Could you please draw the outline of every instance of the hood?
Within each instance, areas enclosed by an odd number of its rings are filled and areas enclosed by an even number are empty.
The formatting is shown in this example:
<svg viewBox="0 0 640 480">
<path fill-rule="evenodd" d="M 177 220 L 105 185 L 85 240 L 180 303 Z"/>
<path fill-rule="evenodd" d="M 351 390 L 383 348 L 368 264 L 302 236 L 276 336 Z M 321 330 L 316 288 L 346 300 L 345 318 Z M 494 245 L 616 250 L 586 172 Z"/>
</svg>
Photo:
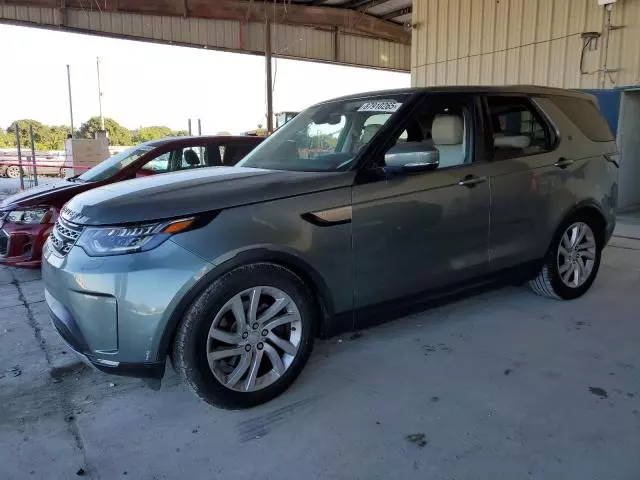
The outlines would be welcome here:
<svg viewBox="0 0 640 480">
<path fill-rule="evenodd" d="M 31 188 L 21 192 L 17 193 L 6 198 L 0 203 L 0 210 L 7 210 L 11 208 L 35 206 L 49 203 L 50 199 L 62 191 L 69 190 L 78 189 L 82 184 L 70 182 L 66 180 L 60 180 L 52 183 Z"/>
<path fill-rule="evenodd" d="M 190 170 L 182 172 L 164 174 L 116 183 L 91 190 L 74 197 L 62 210 L 63 217 L 76 223 L 88 225 L 108 225 L 150 221 L 158 219 L 172 218 L 320 191 L 350 186 L 355 176 L 354 172 L 302 172 L 270 170 L 236 167 L 216 167 Z"/>
</svg>

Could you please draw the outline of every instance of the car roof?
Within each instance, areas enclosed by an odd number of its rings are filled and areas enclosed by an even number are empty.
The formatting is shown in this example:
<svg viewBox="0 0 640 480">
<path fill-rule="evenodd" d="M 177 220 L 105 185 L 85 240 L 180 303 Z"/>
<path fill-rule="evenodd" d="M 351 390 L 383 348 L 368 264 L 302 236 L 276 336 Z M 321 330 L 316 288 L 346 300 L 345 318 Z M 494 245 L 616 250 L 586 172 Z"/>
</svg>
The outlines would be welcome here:
<svg viewBox="0 0 640 480">
<path fill-rule="evenodd" d="M 182 144 L 199 143 L 203 141 L 208 142 L 217 142 L 221 143 L 234 142 L 258 143 L 264 139 L 259 137 L 224 135 L 211 135 L 209 136 L 204 135 L 200 136 L 190 136 L 168 137 L 164 137 L 160 139 L 149 141 L 141 144 L 156 147 L 171 144 Z"/>
<path fill-rule="evenodd" d="M 572 90 L 550 87 L 546 87 L 531 85 L 512 85 L 510 86 L 441 86 L 414 88 L 395 89 L 358 93 L 336 98 L 318 103 L 321 104 L 336 101 L 353 100 L 371 97 L 402 95 L 408 95 L 418 93 L 469 93 L 492 94 L 521 94 L 543 96 L 555 95 L 576 97 L 591 100 L 595 98 L 588 93 Z"/>
</svg>

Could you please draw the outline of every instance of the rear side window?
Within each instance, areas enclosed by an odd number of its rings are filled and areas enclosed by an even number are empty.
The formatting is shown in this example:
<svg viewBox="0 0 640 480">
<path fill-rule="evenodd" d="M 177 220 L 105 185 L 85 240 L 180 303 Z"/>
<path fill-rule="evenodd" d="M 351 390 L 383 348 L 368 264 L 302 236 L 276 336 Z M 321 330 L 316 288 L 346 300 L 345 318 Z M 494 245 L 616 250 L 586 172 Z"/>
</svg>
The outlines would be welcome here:
<svg viewBox="0 0 640 480">
<path fill-rule="evenodd" d="M 609 142 L 615 140 L 606 121 L 594 103 L 590 100 L 570 97 L 554 96 L 552 100 L 569 118 L 591 141 L 598 142 Z"/>
<path fill-rule="evenodd" d="M 499 160 L 541 153 L 550 150 L 555 142 L 555 136 L 548 124 L 537 111 L 526 97 L 503 96 L 487 97 L 488 114 L 490 118 L 493 135 L 493 150 L 495 159 Z"/>
</svg>

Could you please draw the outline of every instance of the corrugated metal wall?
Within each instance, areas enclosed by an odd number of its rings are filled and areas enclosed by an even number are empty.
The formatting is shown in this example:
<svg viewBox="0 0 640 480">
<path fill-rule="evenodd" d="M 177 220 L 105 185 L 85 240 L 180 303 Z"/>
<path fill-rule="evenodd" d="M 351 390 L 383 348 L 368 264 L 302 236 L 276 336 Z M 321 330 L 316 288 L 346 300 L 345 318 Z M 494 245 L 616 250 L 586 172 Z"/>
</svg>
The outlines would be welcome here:
<svg viewBox="0 0 640 480">
<path fill-rule="evenodd" d="M 48 8 L 7 5 L 0 4 L 0 19 L 38 26 L 58 26 L 70 30 L 101 32 L 108 36 L 147 39 L 163 42 L 198 46 L 215 49 L 261 54 L 264 47 L 264 24 L 254 22 L 243 25 L 237 21 L 219 20 L 107 12 L 88 10 L 67 9 L 66 24 L 62 25 L 62 16 L 58 8 Z M 410 67 L 410 46 L 391 42 L 352 35 L 340 32 L 337 36 L 334 32 L 306 27 L 276 24 L 272 26 L 272 46 L 275 55 L 304 60 L 321 61 L 402 71 L 408 71 Z"/>
<path fill-rule="evenodd" d="M 589 73 L 581 74 L 579 69 L 583 40 L 579 34 L 586 31 L 604 32 L 605 10 L 596 0 L 413 0 L 413 24 L 411 67 L 413 86 L 492 84 L 535 84 L 568 88 L 596 88 L 640 84 L 640 0 L 618 0 L 612 11 L 612 25 L 625 25 L 620 29 L 611 31 L 607 64 L 607 68 L 620 70 L 606 75 L 600 71 L 604 57 L 604 34 L 598 41 L 597 49 L 585 52 L 583 69 Z"/>
</svg>

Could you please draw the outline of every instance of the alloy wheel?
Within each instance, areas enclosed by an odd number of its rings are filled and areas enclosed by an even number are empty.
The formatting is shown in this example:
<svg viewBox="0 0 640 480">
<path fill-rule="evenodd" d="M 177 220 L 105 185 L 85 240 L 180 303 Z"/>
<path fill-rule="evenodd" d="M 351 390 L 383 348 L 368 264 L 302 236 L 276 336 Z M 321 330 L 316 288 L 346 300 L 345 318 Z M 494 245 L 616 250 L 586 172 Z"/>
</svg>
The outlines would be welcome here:
<svg viewBox="0 0 640 480">
<path fill-rule="evenodd" d="M 282 290 L 268 286 L 256 286 L 234 295 L 216 314 L 209 330 L 206 353 L 209 366 L 213 374 L 220 383 L 229 389 L 242 392 L 251 392 L 263 389 L 281 378 L 296 358 L 302 339 L 302 323 L 298 307 L 292 299 Z"/>
<path fill-rule="evenodd" d="M 561 237 L 557 255 L 557 264 L 559 276 L 564 284 L 571 288 L 577 288 L 584 284 L 589 278 L 594 268 L 596 256 L 596 242 L 592 229 L 585 222 L 576 222 L 568 227 Z"/>
<path fill-rule="evenodd" d="M 20 169 L 18 166 L 12 165 L 7 168 L 6 173 L 9 178 L 19 178 L 20 176 Z"/>
</svg>

